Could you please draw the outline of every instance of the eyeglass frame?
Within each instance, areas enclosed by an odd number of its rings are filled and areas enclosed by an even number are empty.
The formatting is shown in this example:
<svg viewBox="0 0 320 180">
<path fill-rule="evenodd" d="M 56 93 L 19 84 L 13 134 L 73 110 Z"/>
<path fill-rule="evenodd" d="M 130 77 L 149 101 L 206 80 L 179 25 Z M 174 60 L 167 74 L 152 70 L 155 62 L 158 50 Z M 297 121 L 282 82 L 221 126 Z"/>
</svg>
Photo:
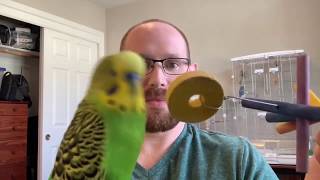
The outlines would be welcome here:
<svg viewBox="0 0 320 180">
<path fill-rule="evenodd" d="M 188 58 L 178 58 L 172 57 L 161 59 L 154 59 L 146 57 L 142 57 L 146 60 L 144 61 L 152 61 L 153 65 L 152 63 L 153 66 L 156 62 L 160 62 L 161 63 L 162 71 L 167 74 L 170 75 L 180 75 L 186 72 L 188 72 L 189 68 L 191 64 L 191 60 Z M 166 72 L 165 68 L 164 67 L 163 62 L 167 60 L 171 60 L 169 59 L 177 59 L 186 60 L 187 62 L 187 68 L 185 72 L 181 73 L 170 73 Z M 152 67 L 151 71 L 146 73 L 146 74 L 150 74 L 153 71 L 154 67 Z"/>
</svg>

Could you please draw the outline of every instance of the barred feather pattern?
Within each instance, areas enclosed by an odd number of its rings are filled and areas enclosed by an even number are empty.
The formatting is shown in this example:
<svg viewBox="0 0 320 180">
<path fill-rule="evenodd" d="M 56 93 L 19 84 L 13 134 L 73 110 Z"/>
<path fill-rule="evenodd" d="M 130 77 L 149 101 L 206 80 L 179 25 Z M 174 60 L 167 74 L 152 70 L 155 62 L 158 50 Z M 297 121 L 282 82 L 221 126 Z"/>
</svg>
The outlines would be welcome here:
<svg viewBox="0 0 320 180">
<path fill-rule="evenodd" d="M 80 105 L 73 119 L 66 132 L 58 150 L 53 170 L 51 175 L 51 179 L 56 180 L 78 180 L 105 179 L 105 171 L 102 166 L 104 147 L 105 125 L 101 117 L 93 107 L 93 106 L 83 101 Z"/>
</svg>

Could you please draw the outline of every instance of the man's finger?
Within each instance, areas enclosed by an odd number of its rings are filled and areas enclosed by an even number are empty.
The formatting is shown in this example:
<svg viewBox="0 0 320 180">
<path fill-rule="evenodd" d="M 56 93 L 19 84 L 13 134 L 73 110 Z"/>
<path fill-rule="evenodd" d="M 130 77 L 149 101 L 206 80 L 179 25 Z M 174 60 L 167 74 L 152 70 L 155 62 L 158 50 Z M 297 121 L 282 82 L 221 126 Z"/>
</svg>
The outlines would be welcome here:
<svg viewBox="0 0 320 180">
<path fill-rule="evenodd" d="M 314 149 L 314 155 L 319 164 L 320 164 L 320 130 L 317 134 L 316 139 L 316 145 Z"/>
</svg>

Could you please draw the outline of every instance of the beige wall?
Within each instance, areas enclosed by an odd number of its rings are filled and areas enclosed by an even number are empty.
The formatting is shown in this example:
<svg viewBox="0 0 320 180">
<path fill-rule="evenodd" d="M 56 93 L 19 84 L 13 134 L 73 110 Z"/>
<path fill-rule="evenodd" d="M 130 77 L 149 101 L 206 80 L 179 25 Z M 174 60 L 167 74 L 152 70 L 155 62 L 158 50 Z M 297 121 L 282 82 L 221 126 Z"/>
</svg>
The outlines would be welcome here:
<svg viewBox="0 0 320 180">
<path fill-rule="evenodd" d="M 226 90 L 227 95 L 231 93 L 231 83 L 230 79 L 231 67 L 230 58 L 233 57 L 256 53 L 270 51 L 293 49 L 305 49 L 312 59 L 312 87 L 320 96 L 320 12 L 318 9 L 320 6 L 320 1 L 316 0 L 241 0 L 237 1 L 229 0 L 164 0 L 160 1 L 152 0 L 143 0 L 136 3 L 107 10 L 106 25 L 106 48 L 108 53 L 110 53 L 118 51 L 120 39 L 121 37 L 129 27 L 136 23 L 149 18 L 159 18 L 170 21 L 180 27 L 186 34 L 189 38 L 191 46 L 191 54 L 193 61 L 198 63 L 201 69 L 214 73 L 221 82 Z"/>
<path fill-rule="evenodd" d="M 100 5 L 94 3 L 87 0 L 13 0 L 26 5 L 55 15 L 64 18 L 78 23 L 100 31 L 105 32 L 106 26 L 106 21 L 105 8 Z"/>
</svg>

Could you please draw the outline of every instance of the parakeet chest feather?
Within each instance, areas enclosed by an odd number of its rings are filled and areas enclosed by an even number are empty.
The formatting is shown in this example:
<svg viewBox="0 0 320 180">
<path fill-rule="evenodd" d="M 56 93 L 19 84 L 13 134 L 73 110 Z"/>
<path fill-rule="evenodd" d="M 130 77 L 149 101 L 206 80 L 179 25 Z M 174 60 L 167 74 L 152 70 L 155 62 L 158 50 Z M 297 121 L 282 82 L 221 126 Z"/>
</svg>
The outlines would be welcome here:
<svg viewBox="0 0 320 180">
<path fill-rule="evenodd" d="M 140 149 L 144 139 L 146 119 L 145 118 L 145 112 L 141 112 L 133 111 L 128 108 L 121 109 L 111 109 L 104 112 L 105 116 L 109 118 L 106 129 L 106 133 L 107 137 L 105 145 L 105 159 L 107 172 L 107 176 L 113 179 L 127 179 L 126 176 L 130 175 L 135 165 L 138 156 L 140 152 Z M 123 175 L 123 177 L 118 177 L 119 173 Z"/>
</svg>

